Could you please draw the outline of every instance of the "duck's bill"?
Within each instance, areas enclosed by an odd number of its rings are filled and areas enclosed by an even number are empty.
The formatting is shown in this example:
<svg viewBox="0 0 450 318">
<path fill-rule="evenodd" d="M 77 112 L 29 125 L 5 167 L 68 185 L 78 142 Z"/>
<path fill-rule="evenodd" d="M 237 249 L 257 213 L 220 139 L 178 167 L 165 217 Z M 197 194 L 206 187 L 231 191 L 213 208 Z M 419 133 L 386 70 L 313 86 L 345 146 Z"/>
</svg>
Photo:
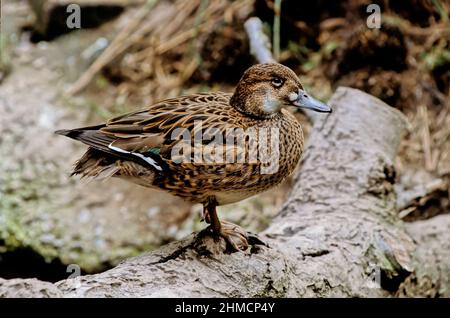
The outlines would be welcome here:
<svg viewBox="0 0 450 318">
<path fill-rule="evenodd" d="M 293 103 L 293 105 L 297 106 L 297 107 L 309 109 L 319 112 L 324 112 L 328 113 L 332 112 L 332 111 L 331 107 L 324 103 L 314 98 L 308 94 L 304 92 L 301 92 L 298 96 L 298 97 Z"/>
</svg>

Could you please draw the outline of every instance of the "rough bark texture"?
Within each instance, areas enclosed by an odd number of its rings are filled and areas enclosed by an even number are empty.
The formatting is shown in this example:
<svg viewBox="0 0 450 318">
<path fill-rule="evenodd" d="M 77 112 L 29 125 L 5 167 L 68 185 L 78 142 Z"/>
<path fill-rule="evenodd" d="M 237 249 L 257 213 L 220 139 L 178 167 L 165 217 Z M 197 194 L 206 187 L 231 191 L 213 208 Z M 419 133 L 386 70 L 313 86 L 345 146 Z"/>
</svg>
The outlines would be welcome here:
<svg viewBox="0 0 450 318">
<path fill-rule="evenodd" d="M 450 217 L 446 216 L 405 226 L 397 217 L 393 187 L 395 176 L 393 162 L 406 122 L 402 114 L 375 98 L 355 89 L 339 88 L 330 102 L 333 108 L 333 114 L 316 119 L 303 162 L 290 197 L 279 214 L 261 236 L 270 246 L 254 246 L 250 251 L 230 254 L 223 253 L 223 245 L 217 244 L 208 236 L 194 234 L 182 241 L 169 244 L 156 251 L 127 260 L 110 270 L 99 274 L 64 280 L 55 285 L 64 297 L 303 297 L 370 297 L 398 295 L 426 296 L 432 290 L 433 295 L 449 296 L 449 237 Z M 9 295 L 0 281 L 0 295 L 7 296 L 18 295 L 17 288 Z"/>
<path fill-rule="evenodd" d="M 44 282 L 36 279 L 13 279 L 7 280 L 0 278 L 0 298 L 6 298 L 4 297 L 13 298 L 38 298 L 57 297 L 61 297 L 63 296 L 60 290 L 53 284 L 48 282 Z"/>
<path fill-rule="evenodd" d="M 440 215 L 431 219 L 407 224 L 407 231 L 417 244 L 417 248 L 414 257 L 415 272 L 404 281 L 397 292 L 397 296 L 418 297 L 422 296 L 433 297 L 450 297 L 450 215 Z"/>
</svg>

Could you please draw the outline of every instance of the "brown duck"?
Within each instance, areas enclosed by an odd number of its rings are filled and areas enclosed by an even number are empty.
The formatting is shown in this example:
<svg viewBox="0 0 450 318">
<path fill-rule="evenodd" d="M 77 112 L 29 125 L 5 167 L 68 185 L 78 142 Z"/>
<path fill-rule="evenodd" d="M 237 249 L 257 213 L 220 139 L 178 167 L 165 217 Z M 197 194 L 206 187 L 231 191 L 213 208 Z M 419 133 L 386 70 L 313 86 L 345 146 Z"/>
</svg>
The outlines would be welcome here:
<svg viewBox="0 0 450 318">
<path fill-rule="evenodd" d="M 291 106 L 302 107 L 321 112 L 331 112 L 331 107 L 307 95 L 294 71 L 280 64 L 255 64 L 244 73 L 233 94 L 217 92 L 191 95 L 165 100 L 145 108 L 112 119 L 101 125 L 58 131 L 56 133 L 78 140 L 89 146 L 88 150 L 76 163 L 72 175 L 97 178 L 120 177 L 147 187 L 162 189 L 195 203 L 203 204 L 203 219 L 211 225 L 207 228 L 215 235 L 223 237 L 233 250 L 247 249 L 249 236 L 241 227 L 225 221 L 219 221 L 216 210 L 216 206 L 237 202 L 277 185 L 293 172 L 303 152 L 303 134 L 300 124 L 284 107 Z"/>
</svg>

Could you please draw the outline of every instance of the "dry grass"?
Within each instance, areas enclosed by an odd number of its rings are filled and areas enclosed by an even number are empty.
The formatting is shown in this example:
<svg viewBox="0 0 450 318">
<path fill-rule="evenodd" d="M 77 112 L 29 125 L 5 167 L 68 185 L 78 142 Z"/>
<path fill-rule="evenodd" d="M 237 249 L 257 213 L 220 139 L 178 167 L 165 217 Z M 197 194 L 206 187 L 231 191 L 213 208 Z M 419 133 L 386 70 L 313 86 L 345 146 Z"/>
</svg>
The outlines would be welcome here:
<svg viewBox="0 0 450 318">
<path fill-rule="evenodd" d="M 190 78 L 202 62 L 199 53 L 204 42 L 208 36 L 217 26 L 227 23 L 229 24 L 236 20 L 243 21 L 251 12 L 253 5 L 252 1 L 202 0 L 196 0 L 190 1 L 178 0 L 173 2 L 163 1 L 151 1 L 145 6 L 133 12 L 111 44 L 86 72 L 71 88 L 70 93 L 76 93 L 85 88 L 100 71 L 106 72 L 109 77 L 117 79 L 120 83 L 118 89 L 119 95 L 127 97 L 131 95 L 142 100 L 147 103 L 180 94 L 186 81 Z"/>
</svg>

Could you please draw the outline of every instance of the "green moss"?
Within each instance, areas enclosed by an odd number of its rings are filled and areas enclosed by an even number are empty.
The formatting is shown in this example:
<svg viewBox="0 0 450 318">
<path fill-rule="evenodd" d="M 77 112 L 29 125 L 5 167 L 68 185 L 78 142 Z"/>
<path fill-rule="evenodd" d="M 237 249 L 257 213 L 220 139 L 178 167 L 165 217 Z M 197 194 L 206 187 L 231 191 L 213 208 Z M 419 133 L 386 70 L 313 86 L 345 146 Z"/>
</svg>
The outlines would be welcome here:
<svg viewBox="0 0 450 318">
<path fill-rule="evenodd" d="M 432 47 L 431 50 L 422 53 L 421 57 L 427 69 L 432 70 L 433 70 L 438 67 L 448 63 L 450 62 L 450 50 L 447 49 L 445 41 L 441 41 L 438 45 Z"/>
<path fill-rule="evenodd" d="M 10 40 L 6 37 L 4 35 L 0 34 L 0 81 L 9 74 L 12 68 L 11 59 L 11 49 Z"/>
<path fill-rule="evenodd" d="M 30 180 L 23 178 L 16 172 L 7 172 L 3 174 L 2 186 L 0 189 L 0 194 L 2 198 L 0 201 L 0 214 L 1 218 L 0 227 L 0 232 L 1 238 L 4 242 L 6 250 L 13 250 L 20 247 L 30 247 L 49 261 L 58 255 L 57 251 L 52 247 L 36 240 L 36 235 L 46 232 L 42 229 L 37 229 L 33 226 L 29 226 L 33 221 L 33 217 L 26 212 L 36 207 L 36 200 L 45 203 L 44 208 L 49 207 L 49 203 L 45 194 L 46 186 L 40 177 Z M 20 170 L 29 168 L 21 166 Z"/>
<path fill-rule="evenodd" d="M 436 12 L 440 15 L 440 19 L 445 22 L 447 22 L 449 19 L 449 14 L 446 10 L 445 5 L 442 4 L 442 1 L 438 0 L 431 0 L 431 2 Z"/>
<path fill-rule="evenodd" d="M 52 203 L 49 197 L 42 195 L 41 190 L 45 186 L 39 180 L 24 182 L 15 178 L 14 174 L 5 174 L 0 191 L 0 241 L 3 245 L 0 252 L 13 251 L 18 248 L 30 248 L 42 256 L 48 263 L 57 257 L 65 264 L 77 263 L 84 271 L 93 272 L 102 270 L 111 265 L 115 265 L 124 258 L 138 255 L 144 251 L 157 248 L 150 244 L 139 246 L 134 245 L 114 247 L 112 253 L 103 256 L 88 246 L 84 246 L 75 249 L 64 241 L 71 238 L 65 237 L 61 227 L 53 226 L 49 230 L 39 217 L 40 213 L 32 210 L 37 208 L 41 211 L 49 211 L 58 209 Z M 50 233 L 54 238 L 62 241 L 60 246 L 40 240 L 42 236 Z"/>
</svg>

